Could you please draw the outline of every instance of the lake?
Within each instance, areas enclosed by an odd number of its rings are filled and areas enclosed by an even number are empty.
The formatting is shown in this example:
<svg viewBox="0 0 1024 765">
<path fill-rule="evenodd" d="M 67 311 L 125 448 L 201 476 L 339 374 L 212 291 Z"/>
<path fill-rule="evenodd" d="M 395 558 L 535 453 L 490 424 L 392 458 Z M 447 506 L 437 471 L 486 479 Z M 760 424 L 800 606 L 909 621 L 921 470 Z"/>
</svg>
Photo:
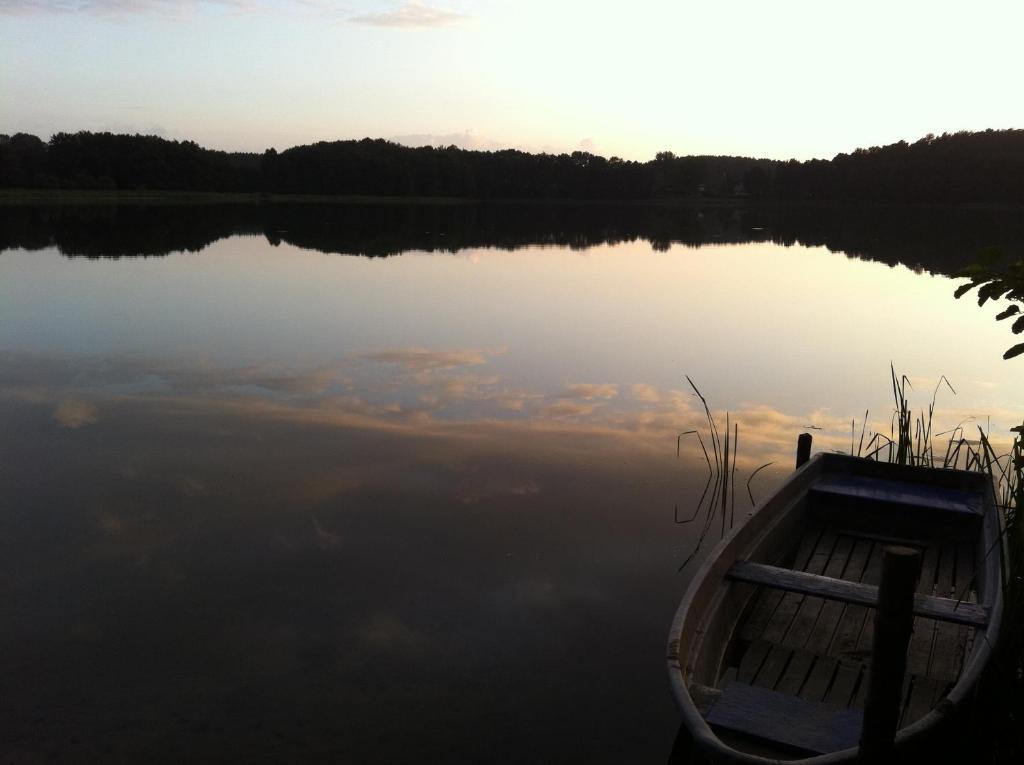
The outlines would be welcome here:
<svg viewBox="0 0 1024 765">
<path fill-rule="evenodd" d="M 937 429 L 983 427 L 1002 438 L 1024 412 L 1023 364 L 1000 359 L 1014 337 L 992 318 L 999 307 L 953 300 L 954 273 L 989 245 L 1017 255 L 1024 244 L 1024 225 L 1013 211 L 979 209 L 461 204 L 191 204 L 0 206 L 0 614 L 0 747 L 12 762 L 545 761 L 664 762 L 678 727 L 664 666 L 666 632 L 692 569 L 700 522 L 682 524 L 696 506 L 708 474 L 694 431 L 708 432 L 688 374 L 723 422 L 738 423 L 737 519 L 791 470 L 798 433 L 813 432 L 817 449 L 849 450 L 863 430 L 888 433 L 892 407 L 890 364 L 911 378 L 915 407 L 927 406 L 943 375 L 953 386 L 938 389 Z"/>
</svg>

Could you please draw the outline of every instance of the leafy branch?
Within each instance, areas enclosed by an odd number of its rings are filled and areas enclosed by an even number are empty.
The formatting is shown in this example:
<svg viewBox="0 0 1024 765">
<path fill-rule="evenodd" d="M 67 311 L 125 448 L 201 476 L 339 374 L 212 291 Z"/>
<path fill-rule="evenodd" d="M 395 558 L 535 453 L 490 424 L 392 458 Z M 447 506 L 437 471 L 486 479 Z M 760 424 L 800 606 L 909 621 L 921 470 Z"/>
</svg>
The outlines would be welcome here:
<svg viewBox="0 0 1024 765">
<path fill-rule="evenodd" d="M 958 275 L 971 280 L 955 289 L 954 296 L 957 300 L 977 288 L 978 305 L 982 306 L 989 300 L 1007 299 L 1015 302 L 996 315 L 996 320 L 1001 321 L 1016 317 L 1010 328 L 1014 334 L 1021 334 L 1024 330 L 1024 313 L 1019 304 L 1024 304 L 1024 260 L 1018 260 L 1007 267 L 999 268 L 1000 252 L 993 248 L 982 253 L 981 262 L 971 265 Z M 1024 353 L 1024 341 L 1011 347 L 1004 354 L 1004 359 L 1010 359 Z"/>
</svg>

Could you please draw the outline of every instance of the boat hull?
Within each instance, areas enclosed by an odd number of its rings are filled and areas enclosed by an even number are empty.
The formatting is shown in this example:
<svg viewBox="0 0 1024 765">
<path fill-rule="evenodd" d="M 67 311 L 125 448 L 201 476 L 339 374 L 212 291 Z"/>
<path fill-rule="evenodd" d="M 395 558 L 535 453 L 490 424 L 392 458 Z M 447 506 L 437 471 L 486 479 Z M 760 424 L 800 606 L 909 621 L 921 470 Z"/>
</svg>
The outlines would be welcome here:
<svg viewBox="0 0 1024 765">
<path fill-rule="evenodd" d="M 730 578 L 737 561 L 773 566 L 793 552 L 793 544 L 812 521 L 820 523 L 824 511 L 815 505 L 816 488 L 846 475 L 862 483 L 879 481 L 968 493 L 979 498 L 975 522 L 947 512 L 931 516 L 943 522 L 933 524 L 905 509 L 873 505 L 873 515 L 864 511 L 861 526 L 875 524 L 879 541 L 894 530 L 903 538 L 915 532 L 915 524 L 926 524 L 920 535 L 947 534 L 973 535 L 971 543 L 979 552 L 974 574 L 979 604 L 988 617 L 986 626 L 978 628 L 957 676 L 930 711 L 898 729 L 896 747 L 909 751 L 941 731 L 976 687 L 998 633 L 1002 609 L 1000 523 L 989 481 L 981 474 L 890 465 L 838 455 L 819 454 L 794 473 L 779 490 L 752 511 L 745 522 L 729 533 L 711 552 L 694 575 L 680 603 L 670 633 L 667 654 L 672 693 L 686 729 L 696 746 L 715 761 L 759 765 L 786 760 L 813 765 L 856 761 L 857 747 L 848 745 L 834 751 L 803 751 L 775 742 L 735 736 L 708 722 L 706 716 L 719 698 L 729 655 L 746 646 L 739 634 L 741 625 L 751 618 L 752 605 L 761 590 L 756 584 Z M 834 495 L 828 504 L 829 524 L 848 524 L 858 522 L 858 503 L 835 501 Z"/>
</svg>

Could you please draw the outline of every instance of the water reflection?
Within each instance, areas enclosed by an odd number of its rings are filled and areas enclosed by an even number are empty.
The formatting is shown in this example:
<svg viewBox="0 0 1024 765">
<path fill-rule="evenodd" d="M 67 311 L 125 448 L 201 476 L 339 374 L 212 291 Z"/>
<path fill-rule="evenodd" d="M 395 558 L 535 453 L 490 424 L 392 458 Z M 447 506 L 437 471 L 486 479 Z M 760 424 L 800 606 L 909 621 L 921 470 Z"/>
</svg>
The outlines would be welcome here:
<svg viewBox="0 0 1024 765">
<path fill-rule="evenodd" d="M 871 429 L 888 428 L 888 361 L 921 376 L 914 381 L 927 400 L 940 373 L 954 380 L 961 397 L 940 401 L 940 429 L 973 414 L 1017 424 L 1021 388 L 1000 356 L 1005 337 L 982 311 L 952 300 L 949 280 L 778 241 L 863 241 L 871 258 L 906 257 L 913 230 L 846 229 L 851 218 L 799 218 L 800 211 L 510 206 L 250 207 L 3 208 L 0 264 L 0 450 L 0 616 L 2 748 L 13 760 L 132 761 L 665 760 L 676 728 L 661 663 L 664 634 L 686 577 L 673 573 L 692 548 L 694 530 L 674 524 L 673 507 L 699 495 L 705 476 L 696 443 L 676 458 L 676 435 L 704 423 L 700 404 L 685 388 L 684 371 L 740 424 L 740 471 L 776 460 L 752 488 L 766 493 L 791 463 L 797 433 L 814 425 L 818 448 L 848 448 L 851 419 L 871 407 Z M 410 248 L 459 252 L 380 259 L 326 257 L 315 251 L 384 255 Z M 167 258 L 106 260 L 114 255 L 171 253 Z M 669 243 L 748 242 L 695 249 Z M 928 268 L 947 271 L 948 245 Z M 1014 223 L 989 232 L 1011 237 Z"/>
<path fill-rule="evenodd" d="M 426 363 L 422 353 L 388 353 L 386 364 L 400 366 L 388 399 L 373 401 L 361 386 L 362 362 L 299 376 L 263 369 L 216 370 L 104 360 L 4 357 L 0 413 L 6 427 L 0 551 L 7 575 L 1 585 L 4 619 L 6 751 L 103 762 L 117 756 L 150 761 L 266 759 L 451 760 L 594 759 L 598 761 L 662 760 L 670 743 L 675 717 L 664 694 L 661 651 L 665 623 L 686 579 L 672 573 L 691 551 L 696 529 L 673 526 L 671 507 L 696 498 L 702 476 L 688 459 L 676 463 L 671 446 L 676 429 L 698 426 L 703 415 L 688 397 L 648 386 L 571 385 L 554 395 L 526 391 L 513 407 L 472 376 L 453 374 L 447 364 L 478 359 L 454 350 Z M 741 471 L 750 471 L 750 455 L 772 454 L 787 466 L 800 420 L 763 406 L 736 413 L 743 425 Z M 629 404 L 602 412 L 619 395 Z"/>
<path fill-rule="evenodd" d="M 290 203 L 212 204 L 0 205 L 0 249 L 57 247 L 64 255 L 93 257 L 156 256 L 183 251 L 196 252 L 216 241 L 234 235 L 263 236 L 270 244 L 286 243 L 320 252 L 380 257 L 410 251 L 451 252 L 480 247 L 513 249 L 542 244 L 583 250 L 601 244 L 647 241 L 662 252 L 674 244 L 701 245 L 758 242 L 823 247 L 855 257 L 952 274 L 971 262 L 983 248 L 995 246 L 1012 255 L 1024 254 L 1024 220 L 1010 211 L 981 207 L 829 206 L 795 205 L 762 207 L 586 204 L 442 203 L 412 205 L 381 203 L 347 204 Z"/>
<path fill-rule="evenodd" d="M 428 414 L 339 395 L 325 375 L 283 378 L 259 369 L 224 373 L 97 360 L 16 358 L 5 357 L 0 412 L 6 428 L 0 551 L 7 574 L 2 582 L 5 751 L 103 762 L 118 756 L 149 761 L 246 759 L 521 760 L 532 751 L 543 758 L 656 759 L 668 750 L 673 719 L 664 692 L 660 658 L 665 619 L 679 590 L 669 565 L 683 540 L 670 534 L 672 499 L 690 490 L 671 453 L 645 437 L 598 426 L 491 421 L 445 422 Z"/>
</svg>

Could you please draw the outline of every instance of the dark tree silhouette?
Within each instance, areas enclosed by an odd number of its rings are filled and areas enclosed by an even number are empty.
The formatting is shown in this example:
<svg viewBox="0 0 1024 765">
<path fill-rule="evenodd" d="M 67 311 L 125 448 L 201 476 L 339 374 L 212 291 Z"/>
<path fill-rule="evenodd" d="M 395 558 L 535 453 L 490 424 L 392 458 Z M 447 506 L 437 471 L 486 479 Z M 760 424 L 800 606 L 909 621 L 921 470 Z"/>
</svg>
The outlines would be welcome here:
<svg viewBox="0 0 1024 765">
<path fill-rule="evenodd" d="M 602 157 L 584 151 L 567 154 L 531 154 L 515 150 L 485 152 L 446 147 L 407 147 L 379 139 L 324 142 L 254 155 L 207 150 L 190 141 L 171 141 L 152 136 L 99 133 L 58 133 L 46 143 L 31 135 L 0 136 L 0 188 L 38 188 L 264 192 L 294 194 L 469 198 L 474 199 L 535 199 L 628 200 L 711 197 L 720 198 L 746 197 L 774 200 L 954 203 L 973 202 L 1024 203 L 1024 130 L 987 131 L 926 136 L 913 144 L 902 142 L 837 155 L 833 160 L 781 161 L 725 156 L 677 156 L 667 151 L 644 163 Z"/>
</svg>

